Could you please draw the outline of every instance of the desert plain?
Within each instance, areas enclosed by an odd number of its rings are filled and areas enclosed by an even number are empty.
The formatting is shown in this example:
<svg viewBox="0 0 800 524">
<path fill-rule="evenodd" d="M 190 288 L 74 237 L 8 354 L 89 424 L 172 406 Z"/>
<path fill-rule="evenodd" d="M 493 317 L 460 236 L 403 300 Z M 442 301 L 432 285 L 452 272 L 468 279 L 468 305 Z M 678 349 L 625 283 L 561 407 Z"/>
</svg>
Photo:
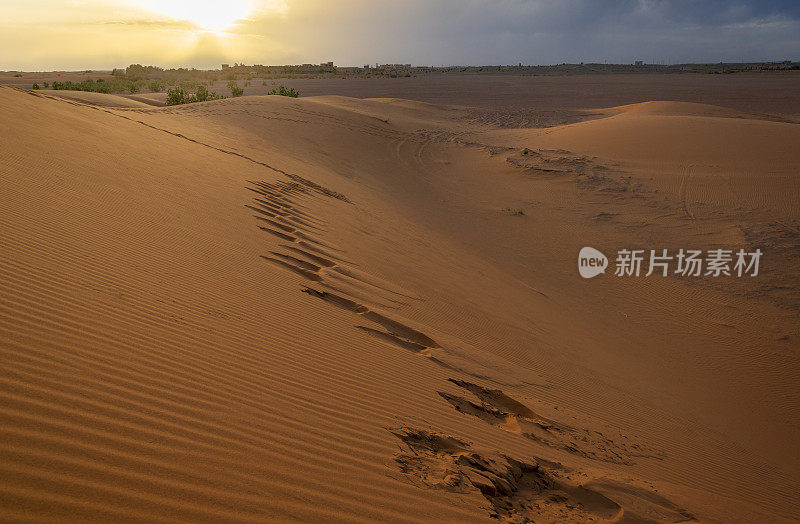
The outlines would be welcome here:
<svg viewBox="0 0 800 524">
<path fill-rule="evenodd" d="M 423 78 L 287 80 L 302 97 L 266 96 L 261 84 L 237 98 L 162 108 L 164 94 L 129 96 L 27 89 L 36 74 L 0 75 L 0 492 L 0 520 L 66 522 L 286 521 L 397 522 L 793 522 L 799 518 L 800 486 L 800 76 L 794 72 L 717 75 L 432 76 Z M 576 257 L 587 245 L 613 258 L 620 249 L 762 251 L 758 276 L 615 276 L 613 268 L 592 279 L 580 278 Z"/>
</svg>

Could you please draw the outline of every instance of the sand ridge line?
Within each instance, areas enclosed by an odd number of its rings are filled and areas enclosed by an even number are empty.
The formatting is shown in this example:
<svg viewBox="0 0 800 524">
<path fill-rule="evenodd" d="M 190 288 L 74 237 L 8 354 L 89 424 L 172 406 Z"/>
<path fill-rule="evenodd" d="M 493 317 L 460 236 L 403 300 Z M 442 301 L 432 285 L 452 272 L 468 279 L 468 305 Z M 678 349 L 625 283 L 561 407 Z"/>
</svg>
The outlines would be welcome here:
<svg viewBox="0 0 800 524">
<path fill-rule="evenodd" d="M 168 134 L 211 149 L 226 154 L 236 156 L 269 169 L 328 196 L 341 200 L 348 203 L 352 203 L 346 196 L 298 175 L 290 173 L 258 160 L 238 152 L 212 145 L 186 136 L 180 133 L 174 132 L 118 113 L 114 111 L 86 103 L 77 102 L 33 92 L 18 88 L 5 86 L 0 87 L 17 90 L 31 95 L 103 112 L 142 125 L 151 129 L 160 131 Z"/>
</svg>

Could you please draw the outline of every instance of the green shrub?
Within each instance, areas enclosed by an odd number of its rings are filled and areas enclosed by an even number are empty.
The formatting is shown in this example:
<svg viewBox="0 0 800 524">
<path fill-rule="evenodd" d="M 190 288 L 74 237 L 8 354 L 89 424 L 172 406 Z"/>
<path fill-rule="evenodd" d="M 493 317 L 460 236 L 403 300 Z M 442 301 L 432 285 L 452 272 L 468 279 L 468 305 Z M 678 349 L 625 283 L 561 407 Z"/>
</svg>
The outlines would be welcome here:
<svg viewBox="0 0 800 524">
<path fill-rule="evenodd" d="M 36 90 L 36 89 L 40 89 L 40 87 L 38 83 L 34 83 L 32 86 L 32 88 Z"/>
<path fill-rule="evenodd" d="M 174 88 L 168 89 L 165 103 L 167 106 L 184 104 L 187 103 L 187 93 L 180 87 L 176 87 Z"/>
<path fill-rule="evenodd" d="M 212 91 L 210 93 L 204 85 L 199 85 L 194 96 L 194 102 L 202 102 L 210 100 L 216 100 L 225 98 Z"/>
<path fill-rule="evenodd" d="M 234 97 L 239 97 L 243 95 L 243 90 L 238 84 L 235 80 L 230 80 L 227 85 L 231 92 L 231 96 Z"/>
<path fill-rule="evenodd" d="M 49 86 L 49 83 L 46 81 L 43 82 L 43 87 L 46 88 L 50 87 Z"/>
<path fill-rule="evenodd" d="M 63 82 L 55 81 L 52 84 L 52 88 L 56 90 L 64 90 L 81 91 L 105 93 L 120 92 L 128 91 L 132 93 L 138 92 L 143 85 L 143 81 L 134 82 L 124 78 L 116 78 L 106 81 L 96 81 L 90 78 L 88 78 L 81 82 L 75 83 L 68 81 Z"/>
<path fill-rule="evenodd" d="M 163 80 L 154 80 L 149 83 L 149 87 L 152 92 L 160 92 L 164 90 L 165 84 Z"/>
<path fill-rule="evenodd" d="M 199 102 L 203 102 L 208 100 L 210 95 L 207 89 L 204 85 L 198 86 L 194 96 L 194 101 Z"/>
<path fill-rule="evenodd" d="M 214 92 L 209 92 L 204 85 L 199 85 L 195 93 L 190 93 L 179 86 L 168 90 L 167 93 L 166 106 L 177 105 L 223 99 L 224 97 Z"/>
<path fill-rule="evenodd" d="M 266 94 L 270 95 L 274 95 L 291 97 L 295 98 L 299 97 L 299 92 L 293 88 L 287 89 L 281 84 L 277 89 L 274 89 Z"/>
</svg>

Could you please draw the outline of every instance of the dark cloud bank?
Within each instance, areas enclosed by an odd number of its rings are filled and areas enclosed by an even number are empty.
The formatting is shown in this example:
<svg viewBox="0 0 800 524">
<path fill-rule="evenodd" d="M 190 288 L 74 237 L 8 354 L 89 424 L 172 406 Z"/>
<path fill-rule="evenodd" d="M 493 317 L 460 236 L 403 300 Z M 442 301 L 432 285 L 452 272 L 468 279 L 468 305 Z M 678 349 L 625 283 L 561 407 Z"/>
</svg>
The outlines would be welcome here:
<svg viewBox="0 0 800 524">
<path fill-rule="evenodd" d="M 359 64 L 371 62 L 409 62 L 426 65 L 457 64 L 551 64 L 565 62 L 631 62 L 636 59 L 669 63 L 800 59 L 800 0 L 785 1 L 595 0 L 542 1 L 538 0 L 413 0 L 380 2 L 360 0 L 327 1 L 291 0 L 289 12 L 280 18 L 260 18 L 240 27 L 241 32 L 264 35 L 265 57 L 271 45 L 281 42 L 283 59 L 301 61 L 333 59 L 342 64 Z"/>
</svg>

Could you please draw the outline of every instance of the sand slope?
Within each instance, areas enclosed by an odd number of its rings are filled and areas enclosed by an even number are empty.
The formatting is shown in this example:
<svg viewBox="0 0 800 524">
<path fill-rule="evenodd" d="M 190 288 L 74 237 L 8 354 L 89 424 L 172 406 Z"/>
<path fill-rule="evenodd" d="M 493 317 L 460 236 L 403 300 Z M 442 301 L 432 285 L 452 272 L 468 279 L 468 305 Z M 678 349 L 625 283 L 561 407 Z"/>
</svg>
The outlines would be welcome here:
<svg viewBox="0 0 800 524">
<path fill-rule="evenodd" d="M 797 126 L 753 117 L 731 118 L 706 108 L 667 105 L 620 108 L 609 117 L 546 129 L 507 129 L 477 121 L 460 109 L 394 100 L 246 98 L 171 108 L 109 108 L 1 88 L 2 177 L 0 326 L 1 514 L 4 519 L 117 520 L 483 521 L 487 519 L 551 521 L 787 521 L 797 516 L 798 348 L 796 262 L 798 169 Z M 575 253 L 586 244 L 605 250 L 652 243 L 768 247 L 775 260 L 755 282 L 580 280 L 574 268 Z M 698 178 L 681 180 L 683 165 L 695 165 Z M 662 158 L 649 152 L 665 140 L 670 149 Z M 697 150 L 698 136 L 709 141 L 707 157 Z M 749 190 L 752 177 L 759 178 L 757 197 Z M 723 134 L 736 138 L 732 144 L 713 141 Z"/>
<path fill-rule="evenodd" d="M 142 95 L 129 95 L 109 94 L 79 91 L 41 89 L 36 92 L 40 95 L 76 101 L 81 103 L 105 107 L 132 108 L 138 108 L 163 105 L 163 102 L 159 103 L 150 100 Z"/>
</svg>

